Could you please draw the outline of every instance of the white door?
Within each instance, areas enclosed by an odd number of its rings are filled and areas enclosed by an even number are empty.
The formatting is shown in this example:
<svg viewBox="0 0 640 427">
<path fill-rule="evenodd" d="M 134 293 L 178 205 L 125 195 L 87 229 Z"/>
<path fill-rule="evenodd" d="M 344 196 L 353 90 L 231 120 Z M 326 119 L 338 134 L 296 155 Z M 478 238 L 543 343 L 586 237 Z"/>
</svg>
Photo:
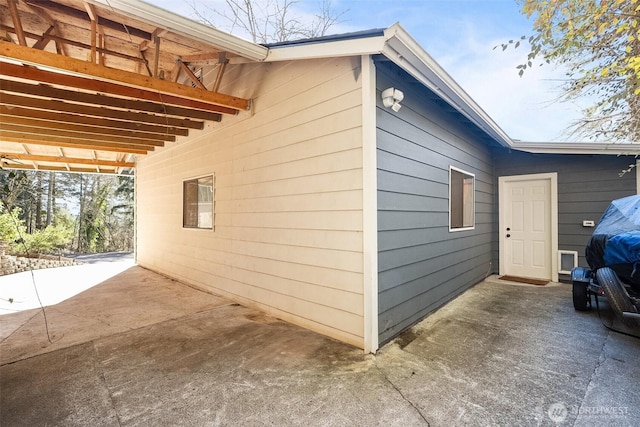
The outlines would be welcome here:
<svg viewBox="0 0 640 427">
<path fill-rule="evenodd" d="M 540 279 L 555 280 L 553 261 L 554 245 L 554 228 L 558 227 L 552 217 L 555 189 L 555 181 L 550 174 L 512 177 L 500 177 L 500 228 L 499 232 L 500 244 L 500 270 L 501 274 Z"/>
</svg>

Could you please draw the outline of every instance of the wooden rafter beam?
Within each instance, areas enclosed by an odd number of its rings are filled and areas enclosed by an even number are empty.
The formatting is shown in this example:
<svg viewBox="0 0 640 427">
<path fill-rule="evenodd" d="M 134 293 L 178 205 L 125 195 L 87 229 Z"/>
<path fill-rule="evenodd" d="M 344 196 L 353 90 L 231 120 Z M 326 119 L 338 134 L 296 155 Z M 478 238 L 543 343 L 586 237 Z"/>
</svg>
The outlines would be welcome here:
<svg viewBox="0 0 640 427">
<path fill-rule="evenodd" d="M 55 26 L 51 25 L 36 42 L 32 47 L 32 48 L 42 50 L 45 48 L 52 39 L 51 37 L 55 31 Z"/>
<path fill-rule="evenodd" d="M 120 167 L 131 168 L 135 167 L 135 162 L 116 161 L 100 159 L 74 158 L 59 156 L 34 155 L 30 154 L 4 153 L 0 152 L 0 158 L 12 160 L 21 160 L 45 162 L 58 163 L 66 163 L 90 165 L 94 165 L 114 167 Z"/>
<path fill-rule="evenodd" d="M 62 74 L 44 70 L 7 63 L 2 63 L 0 70 L 0 75 L 2 75 L 68 87 L 121 96 L 158 103 L 164 105 L 169 105 L 217 113 L 232 114 L 236 114 L 237 110 L 229 108 L 162 94 L 147 90 L 133 88 L 109 82 L 105 82 L 66 74 Z"/>
<path fill-rule="evenodd" d="M 80 141 L 75 139 L 58 137 L 52 137 L 42 138 L 35 135 L 23 134 L 11 132 L 6 132 L 0 129 L 0 140 L 7 142 L 22 144 L 43 145 L 47 146 L 60 147 L 105 151 L 138 154 L 148 154 L 146 153 L 155 149 L 150 145 L 140 145 L 95 141 L 91 142 L 87 141 Z"/>
<path fill-rule="evenodd" d="M 183 117 L 194 119 L 216 121 L 220 121 L 222 116 L 218 113 L 214 113 L 198 110 L 194 110 L 157 103 L 122 98 L 67 90 L 44 85 L 37 85 L 8 80 L 0 78 L 0 91 L 45 97 L 79 103 L 106 106 L 129 110 L 141 111 L 150 113 Z"/>
<path fill-rule="evenodd" d="M 217 62 L 219 58 L 219 54 L 216 50 L 211 52 L 206 52 L 181 56 L 180 58 L 183 62 L 187 63 L 191 63 L 208 62 L 213 61 Z"/>
<path fill-rule="evenodd" d="M 51 127 L 44 128 L 40 127 L 33 127 L 17 125 L 12 123 L 3 123 L 2 127 L 0 130 L 0 135 L 7 135 L 20 138 L 61 138 L 83 142 L 96 142 L 100 143 L 104 142 L 115 143 L 131 146 L 151 146 L 160 147 L 164 146 L 164 141 L 160 141 L 151 139 L 142 139 L 100 134 L 96 134 L 56 129 Z"/>
<path fill-rule="evenodd" d="M 154 54 L 153 73 L 153 77 L 158 78 L 159 66 L 160 50 L 161 38 L 158 33 L 160 33 L 158 29 L 152 34 L 154 46 Z"/>
<path fill-rule="evenodd" d="M 26 3 L 32 5 L 76 19 L 82 20 L 86 22 L 90 22 L 90 18 L 86 10 L 81 10 L 55 2 L 48 0 L 22 0 Z M 111 30 L 126 34 L 133 37 L 149 40 L 151 40 L 151 33 L 148 32 L 129 25 L 125 27 L 122 23 L 110 20 L 102 17 L 98 17 L 97 22 L 98 25 Z"/>
<path fill-rule="evenodd" d="M 214 84 L 212 90 L 217 92 L 219 89 L 227 66 L 229 62 L 225 52 L 219 52 L 219 61 L 218 70 Z"/>
<path fill-rule="evenodd" d="M 90 117 L 79 115 L 17 107 L 12 107 L 0 105 L 0 121 L 7 122 L 16 118 L 25 118 L 42 120 L 55 123 L 80 124 L 108 129 L 127 129 L 132 131 L 163 135 L 188 136 L 188 129 L 145 124 Z"/>
<path fill-rule="evenodd" d="M 139 89 L 162 94 L 201 102 L 208 104 L 222 106 L 238 110 L 246 110 L 249 106 L 249 100 L 199 89 L 149 77 L 127 71 L 109 68 L 79 60 L 6 42 L 0 40 L 0 56 L 36 66 L 41 65 L 73 73 L 77 73 L 97 79 L 115 82 L 119 85 L 133 86 Z"/>
<path fill-rule="evenodd" d="M 26 39 L 17 7 L 17 0 L 7 0 L 8 5 L 10 14 L 13 22 L 16 34 L 18 41 L 21 46 L 26 47 Z"/>
<path fill-rule="evenodd" d="M 22 127 L 26 133 L 29 129 L 33 129 L 33 133 L 41 133 L 37 130 L 48 129 L 58 131 L 62 131 L 73 132 L 79 134 L 89 134 L 92 136 L 102 136 L 102 138 L 115 136 L 118 137 L 133 138 L 148 141 L 174 142 L 176 138 L 172 135 L 153 133 L 131 131 L 131 130 L 107 128 L 103 127 L 91 126 L 75 123 L 54 122 L 50 121 L 36 119 L 29 117 L 12 117 L 7 120 L 3 120 L 2 128 L 7 129 L 11 127 Z"/>
<path fill-rule="evenodd" d="M 97 61 L 97 46 L 98 26 L 97 22 L 98 18 L 94 5 L 84 2 L 85 8 L 89 16 L 91 24 L 90 35 L 91 44 L 90 47 L 90 62 L 95 64 Z"/>
<path fill-rule="evenodd" d="M 29 170 L 52 171 L 72 172 L 77 173 L 98 173 L 95 168 L 85 168 L 65 166 L 47 166 L 25 165 L 17 164 L 5 161 L 0 160 L 0 164 L 1 162 L 3 168 L 8 169 Z M 101 169 L 99 173 L 106 174 L 128 175 L 130 174 L 124 174 L 117 168 L 112 169 Z"/>
<path fill-rule="evenodd" d="M 0 98 L 0 105 L 3 105 L 28 108 L 39 110 L 53 111 L 67 113 L 121 120 L 131 122 L 161 125 L 169 127 L 178 127 L 192 129 L 202 129 L 204 126 L 204 122 L 170 117 L 164 117 L 151 114 L 118 110 L 75 104 L 52 100 L 46 100 L 24 96 L 9 94 L 3 94 Z"/>
<path fill-rule="evenodd" d="M 25 35 L 30 38 L 38 40 L 43 40 L 43 42 L 54 41 L 57 43 L 62 43 L 88 50 L 92 49 L 92 45 L 51 34 L 48 29 L 42 36 L 31 32 L 25 32 Z M 99 53 L 113 56 L 135 62 L 142 62 L 146 61 L 142 58 L 97 46 L 95 50 Z M 15 33 L 15 29 L 0 24 L 0 29 Z M 31 48 L 40 49 L 37 43 Z"/>
<path fill-rule="evenodd" d="M 53 31 L 49 33 L 53 36 L 53 32 L 59 32 L 57 22 L 50 16 L 48 12 L 41 8 L 35 5 L 27 3 L 24 3 L 27 7 L 32 10 L 35 14 L 46 21 L 50 27 L 53 27 Z M 60 54 L 66 55 L 65 46 L 61 42 L 57 40 L 37 37 L 37 40 L 45 45 L 51 40 L 55 41 L 56 47 L 56 51 Z M 33 48 L 40 48 L 34 45 Z M 49 31 L 47 29 L 47 34 Z"/>
</svg>

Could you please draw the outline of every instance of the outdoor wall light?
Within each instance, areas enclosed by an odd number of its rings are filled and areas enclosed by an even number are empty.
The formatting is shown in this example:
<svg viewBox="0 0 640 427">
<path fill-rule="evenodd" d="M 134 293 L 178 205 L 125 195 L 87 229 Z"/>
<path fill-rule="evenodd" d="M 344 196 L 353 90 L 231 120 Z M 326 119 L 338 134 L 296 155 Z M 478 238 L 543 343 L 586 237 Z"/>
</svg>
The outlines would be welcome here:
<svg viewBox="0 0 640 427">
<path fill-rule="evenodd" d="M 391 87 L 384 90 L 381 95 L 382 100 L 384 106 L 388 108 L 390 107 L 394 112 L 398 112 L 400 110 L 401 106 L 400 102 L 405 98 L 403 92 L 397 89 Z"/>
</svg>

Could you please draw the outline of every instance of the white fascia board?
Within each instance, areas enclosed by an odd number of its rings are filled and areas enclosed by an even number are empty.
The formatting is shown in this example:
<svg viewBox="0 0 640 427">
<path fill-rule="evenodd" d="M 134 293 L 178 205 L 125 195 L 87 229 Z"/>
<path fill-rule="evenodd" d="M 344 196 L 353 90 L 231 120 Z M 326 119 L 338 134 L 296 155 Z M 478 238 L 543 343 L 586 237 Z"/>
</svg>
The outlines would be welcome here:
<svg viewBox="0 0 640 427">
<path fill-rule="evenodd" d="M 513 141 L 491 118 L 425 50 L 409 34 L 400 24 L 397 23 L 385 30 L 385 37 L 387 41 L 383 54 L 418 80 L 492 137 L 502 145 L 509 148 L 513 147 Z"/>
<path fill-rule="evenodd" d="M 580 154 L 613 155 L 623 156 L 627 155 L 634 156 L 640 156 L 640 144 L 628 143 L 611 143 L 569 142 L 527 142 L 515 141 L 512 148 L 517 150 L 531 153 L 550 154 Z"/>
<path fill-rule="evenodd" d="M 86 1 L 130 16 L 141 20 L 151 25 L 168 30 L 176 34 L 215 46 L 220 49 L 256 61 L 263 61 L 266 57 L 269 50 L 265 47 L 224 32 L 212 27 L 168 11 L 146 2 L 138 0 L 86 0 Z"/>
<path fill-rule="evenodd" d="M 270 48 L 267 56 L 264 62 L 272 62 L 293 60 L 312 59 L 332 57 L 357 56 L 378 54 L 382 52 L 384 46 L 385 40 L 383 36 L 354 39 L 331 41 Z"/>
</svg>

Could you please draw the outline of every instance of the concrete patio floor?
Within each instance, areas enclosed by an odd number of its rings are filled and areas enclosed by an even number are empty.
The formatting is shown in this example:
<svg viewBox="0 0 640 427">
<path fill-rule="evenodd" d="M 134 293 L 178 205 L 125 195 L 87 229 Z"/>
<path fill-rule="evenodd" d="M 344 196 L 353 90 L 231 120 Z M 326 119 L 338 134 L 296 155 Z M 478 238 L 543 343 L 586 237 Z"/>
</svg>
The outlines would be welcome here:
<svg viewBox="0 0 640 427">
<path fill-rule="evenodd" d="M 47 324 L 52 343 L 48 341 L 42 311 L 33 309 L 0 316 L 0 425 L 5 426 L 59 425 L 63 426 L 265 425 L 342 426 L 360 425 L 441 426 L 464 425 L 533 425 L 612 426 L 637 425 L 640 418 L 639 340 L 605 330 L 595 312 L 579 313 L 572 310 L 570 285 L 553 283 L 543 287 L 509 284 L 492 278 L 476 286 L 382 348 L 375 356 L 229 301 L 189 287 L 134 265 L 110 279 L 46 309 Z M 603 318 L 610 323 L 612 316 L 605 304 Z"/>
</svg>

